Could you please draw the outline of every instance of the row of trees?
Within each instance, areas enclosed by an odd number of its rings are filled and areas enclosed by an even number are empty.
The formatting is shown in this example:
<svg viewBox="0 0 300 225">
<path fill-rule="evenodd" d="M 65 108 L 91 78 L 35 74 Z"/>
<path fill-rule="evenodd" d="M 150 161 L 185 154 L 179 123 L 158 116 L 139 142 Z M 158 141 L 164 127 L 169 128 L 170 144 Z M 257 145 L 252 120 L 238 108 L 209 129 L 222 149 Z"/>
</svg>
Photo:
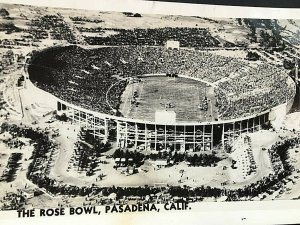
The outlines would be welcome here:
<svg viewBox="0 0 300 225">
<path fill-rule="evenodd" d="M 217 164 L 217 163 L 222 159 L 213 154 L 195 154 L 192 156 L 188 156 L 186 157 L 186 161 L 190 163 L 191 166 L 216 166 Z"/>
<path fill-rule="evenodd" d="M 84 135 L 83 136 L 85 142 L 93 146 L 93 151 L 96 152 L 97 156 L 100 156 L 100 154 L 105 152 L 111 149 L 111 143 L 109 142 L 104 143 L 103 141 L 99 140 L 99 138 L 95 137 L 92 132 L 93 131 L 87 130 L 86 130 Z"/>
<path fill-rule="evenodd" d="M 20 161 L 22 157 L 22 153 L 12 153 L 8 160 L 8 162 L 6 168 L 3 173 L 0 179 L 0 181 L 4 181 L 9 182 L 13 181 L 15 178 L 16 172 L 20 165 L 19 161 Z"/>
<path fill-rule="evenodd" d="M 285 171 L 277 175 L 266 177 L 259 181 L 245 187 L 234 190 L 204 186 L 193 188 L 186 186 L 155 187 L 144 186 L 140 187 L 114 187 L 84 186 L 80 187 L 73 185 L 60 184 L 53 179 L 45 176 L 40 176 L 36 174 L 31 177 L 31 180 L 41 188 L 44 188 L 53 194 L 58 194 L 76 196 L 84 196 L 100 194 L 103 196 L 108 196 L 113 193 L 117 194 L 117 199 L 133 196 L 144 197 L 147 195 L 151 195 L 163 192 L 171 195 L 170 200 L 171 200 L 175 197 L 189 198 L 202 197 L 211 197 L 218 198 L 222 196 L 227 196 L 227 201 L 236 201 L 243 197 L 251 198 L 270 190 L 274 191 L 281 188 L 283 184 L 282 180 L 288 176 L 288 172 Z"/>
<path fill-rule="evenodd" d="M 144 163 L 145 157 L 145 155 L 139 152 L 135 151 L 127 151 L 129 150 L 124 151 L 120 149 L 118 149 L 114 152 L 113 157 L 114 158 L 124 159 L 127 161 L 123 162 L 124 166 L 135 166 L 139 167 L 140 166 Z"/>
<path fill-rule="evenodd" d="M 160 151 L 156 154 L 152 153 L 148 155 L 146 155 L 140 152 L 118 149 L 113 153 L 113 158 L 125 158 L 126 160 L 123 164 L 130 165 L 141 166 L 144 162 L 145 160 L 150 159 L 155 161 L 156 160 L 161 160 L 161 159 L 165 160 L 170 163 L 172 161 L 173 161 L 171 164 L 177 163 L 185 161 L 190 163 L 190 166 L 216 166 L 217 164 L 221 159 L 214 154 L 194 154 L 193 156 L 185 153 L 179 153 L 175 151 L 169 151 L 171 152 L 164 151 Z M 131 161 L 127 160 L 131 159 Z"/>
<path fill-rule="evenodd" d="M 127 12 L 123 12 L 124 15 L 128 17 L 142 17 L 142 15 L 138 13 Z"/>
<path fill-rule="evenodd" d="M 290 164 L 289 159 L 289 149 L 294 147 L 295 146 L 300 144 L 300 138 L 296 137 L 294 138 L 287 139 L 281 142 L 278 142 L 273 145 L 270 150 L 271 154 L 273 152 L 275 152 L 278 158 L 282 164 L 283 168 L 283 170 L 289 172 L 290 174 L 293 169 L 293 166 Z"/>
<path fill-rule="evenodd" d="M 100 140 L 93 135 L 91 131 L 82 128 L 79 134 L 79 140 L 75 144 L 74 154 L 72 159 L 73 165 L 78 165 L 78 169 L 87 171 L 86 175 L 93 175 L 95 170 L 97 167 L 99 162 L 98 157 L 99 157 L 103 154 L 102 153 L 107 151 L 111 148 L 111 144 L 108 142 L 105 143 Z"/>
<path fill-rule="evenodd" d="M 76 16 L 74 17 L 70 17 L 70 18 L 72 21 L 83 22 L 97 23 L 101 23 L 105 21 L 98 19 L 90 19 L 86 17 Z"/>
<path fill-rule="evenodd" d="M 14 32 L 18 32 L 22 31 L 22 29 L 18 27 L 12 22 L 7 22 L 3 23 L 0 23 L 0 31 L 4 31 L 8 34 L 10 34 Z"/>
</svg>

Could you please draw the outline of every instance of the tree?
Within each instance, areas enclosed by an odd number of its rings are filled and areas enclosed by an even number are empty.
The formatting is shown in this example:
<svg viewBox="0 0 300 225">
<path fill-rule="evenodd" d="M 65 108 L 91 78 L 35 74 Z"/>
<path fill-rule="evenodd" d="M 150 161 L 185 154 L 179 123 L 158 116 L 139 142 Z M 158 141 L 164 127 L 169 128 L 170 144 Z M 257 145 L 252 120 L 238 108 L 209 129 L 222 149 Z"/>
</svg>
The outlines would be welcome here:
<svg viewBox="0 0 300 225">
<path fill-rule="evenodd" d="M 5 18 L 9 16 L 9 13 L 6 9 L 2 8 L 0 10 L 0 16 Z"/>
<path fill-rule="evenodd" d="M 56 118 L 57 119 L 64 122 L 68 121 L 68 118 L 66 114 L 64 113 L 61 115 L 57 115 Z"/>
<path fill-rule="evenodd" d="M 136 13 L 132 16 L 135 17 L 142 17 L 142 15 L 138 13 Z"/>
<path fill-rule="evenodd" d="M 252 52 L 250 50 L 247 54 L 246 59 L 253 61 L 255 61 L 259 59 L 260 57 L 256 52 Z"/>
<path fill-rule="evenodd" d="M 5 55 L 7 56 L 5 57 L 12 58 L 13 58 L 14 54 L 12 50 L 8 50 Z"/>
<path fill-rule="evenodd" d="M 128 17 L 132 17 L 133 15 L 133 13 L 131 12 L 123 12 L 124 15 Z"/>
<path fill-rule="evenodd" d="M 242 25 L 242 19 L 241 18 L 237 18 L 238 24 L 241 25 Z"/>
<path fill-rule="evenodd" d="M 16 32 L 20 32 L 21 30 L 18 26 L 17 28 L 13 22 L 7 22 L 5 23 L 1 23 L 0 26 L 0 30 L 2 31 L 6 31 L 8 33 Z"/>
<path fill-rule="evenodd" d="M 290 60 L 284 59 L 283 63 L 283 67 L 286 69 L 293 69 L 294 67 L 294 63 Z"/>
</svg>

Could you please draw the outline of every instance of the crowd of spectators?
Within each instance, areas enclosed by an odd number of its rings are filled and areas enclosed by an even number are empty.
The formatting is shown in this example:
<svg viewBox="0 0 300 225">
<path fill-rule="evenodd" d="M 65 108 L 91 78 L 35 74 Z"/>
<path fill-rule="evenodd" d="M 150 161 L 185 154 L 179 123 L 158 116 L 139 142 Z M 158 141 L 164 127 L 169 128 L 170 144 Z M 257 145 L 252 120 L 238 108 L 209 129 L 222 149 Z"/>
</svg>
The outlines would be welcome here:
<svg viewBox="0 0 300 225">
<path fill-rule="evenodd" d="M 235 77 L 219 83 L 218 85 L 221 91 L 223 92 L 217 91 L 217 97 L 219 114 L 222 119 L 226 119 L 235 118 L 242 115 L 245 116 L 258 112 L 262 112 L 290 100 L 293 96 L 295 91 L 293 87 L 294 83 L 289 83 L 287 77 L 286 73 L 283 69 L 267 64 L 261 64 L 256 67 L 250 67 L 245 70 L 239 70 Z"/>
<path fill-rule="evenodd" d="M 105 46 L 133 45 L 164 46 L 166 41 L 172 39 L 180 42 L 181 47 L 191 47 L 195 48 L 208 47 L 216 47 L 220 45 L 220 42 L 212 36 L 208 30 L 203 28 L 177 28 L 166 27 L 164 28 L 142 29 L 138 28 L 134 29 L 120 29 L 106 28 L 102 30 L 105 32 L 114 32 L 115 34 L 107 36 L 85 36 L 86 42 L 91 45 L 107 45 Z"/>
<path fill-rule="evenodd" d="M 159 73 L 178 74 L 196 78 L 218 85 L 215 91 L 217 99 L 217 104 L 220 119 L 228 119 L 260 112 L 283 103 L 292 97 L 294 89 L 288 86 L 286 73 L 275 66 L 267 65 L 260 65 L 251 68 L 246 62 L 197 50 L 181 49 L 169 49 L 162 47 L 146 47 L 136 46 L 106 47 L 88 50 L 73 46 L 63 48 L 58 48 L 51 51 L 38 53 L 29 68 L 30 77 L 33 82 L 37 82 L 37 86 L 66 101 L 85 108 L 110 114 L 114 114 L 121 104 L 121 96 L 128 82 L 125 78 L 128 77 Z"/>
</svg>

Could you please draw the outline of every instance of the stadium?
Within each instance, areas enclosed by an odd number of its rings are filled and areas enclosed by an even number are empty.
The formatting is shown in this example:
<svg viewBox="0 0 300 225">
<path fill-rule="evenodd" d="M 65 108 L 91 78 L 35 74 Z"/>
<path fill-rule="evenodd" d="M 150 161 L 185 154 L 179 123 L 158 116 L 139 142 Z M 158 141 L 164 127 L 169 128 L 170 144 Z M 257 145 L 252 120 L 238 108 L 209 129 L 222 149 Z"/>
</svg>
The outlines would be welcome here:
<svg viewBox="0 0 300 225">
<path fill-rule="evenodd" d="M 282 68 L 266 64 L 254 64 L 246 61 L 218 55 L 202 50 L 173 47 L 125 46 L 111 47 L 107 46 L 98 48 L 87 49 L 77 46 L 57 46 L 34 52 L 28 61 L 25 70 L 27 88 L 43 99 L 47 99 L 47 103 L 61 115 L 65 114 L 72 121 L 89 130 L 105 142 L 109 140 L 115 140 L 118 147 L 145 150 L 175 150 L 196 152 L 209 151 L 216 147 L 224 149 L 241 133 L 252 132 L 262 129 L 265 125 L 281 121 L 292 106 L 296 91 L 295 83 Z"/>
</svg>

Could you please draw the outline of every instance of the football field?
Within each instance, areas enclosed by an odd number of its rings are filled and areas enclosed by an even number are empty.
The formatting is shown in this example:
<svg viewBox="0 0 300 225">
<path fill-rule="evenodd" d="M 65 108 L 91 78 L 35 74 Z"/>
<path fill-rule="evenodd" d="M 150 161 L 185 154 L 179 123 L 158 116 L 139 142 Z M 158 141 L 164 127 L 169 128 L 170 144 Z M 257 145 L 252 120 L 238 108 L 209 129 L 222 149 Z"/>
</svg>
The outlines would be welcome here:
<svg viewBox="0 0 300 225">
<path fill-rule="evenodd" d="M 146 76 L 148 77 L 143 77 L 141 81 L 136 83 L 132 83 L 128 85 L 122 96 L 122 103 L 120 106 L 121 113 L 126 117 L 136 119 L 140 119 L 148 121 L 155 121 L 155 112 L 158 110 L 174 111 L 176 114 L 176 122 L 194 122 L 213 121 L 217 116 L 217 109 L 215 106 L 216 99 L 215 101 L 214 89 L 204 83 L 191 79 L 179 77 L 153 76 Z M 207 98 L 207 110 L 203 109 L 205 99 L 205 95 Z"/>
</svg>

